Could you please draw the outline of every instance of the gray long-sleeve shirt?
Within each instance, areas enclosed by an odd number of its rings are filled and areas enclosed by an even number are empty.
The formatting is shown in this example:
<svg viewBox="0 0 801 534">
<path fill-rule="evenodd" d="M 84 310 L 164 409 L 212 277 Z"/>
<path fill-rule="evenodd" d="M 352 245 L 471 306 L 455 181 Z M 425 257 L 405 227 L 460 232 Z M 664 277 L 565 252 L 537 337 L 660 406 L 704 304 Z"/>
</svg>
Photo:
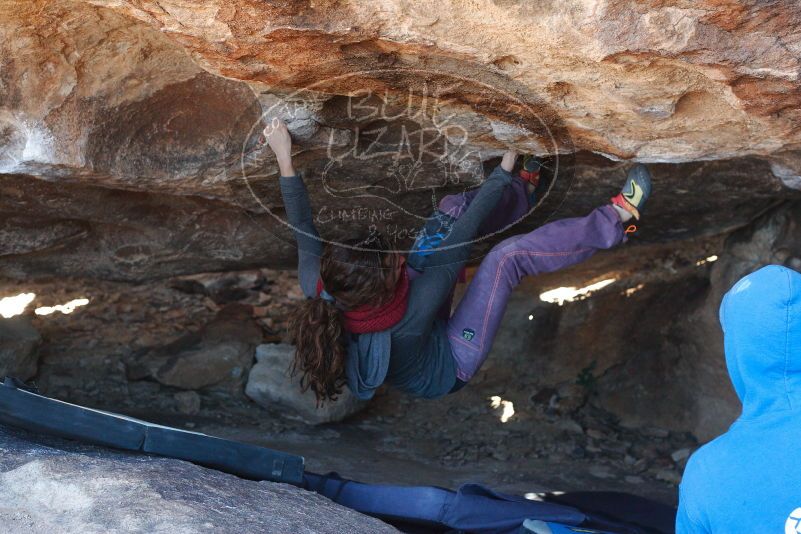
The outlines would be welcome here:
<svg viewBox="0 0 801 534">
<path fill-rule="evenodd" d="M 399 323 L 387 332 L 372 334 L 349 335 L 349 358 L 356 361 L 349 361 L 348 386 L 359 398 L 370 398 L 374 390 L 384 381 L 412 395 L 428 398 L 438 398 L 450 392 L 456 383 L 456 366 L 445 330 L 445 322 L 436 315 L 456 283 L 459 273 L 469 258 L 471 242 L 477 234 L 481 224 L 500 199 L 504 188 L 512 179 L 511 175 L 498 166 L 485 182 L 465 213 L 456 221 L 438 249 L 429 256 L 423 273 L 411 281 L 407 311 Z M 322 243 L 313 222 L 313 217 L 305 185 L 299 176 L 280 178 L 280 184 L 288 221 L 293 228 L 298 245 L 299 257 L 298 271 L 301 288 L 307 297 L 315 298 L 322 251 Z M 363 381 L 362 376 L 370 376 L 371 380 Z"/>
</svg>

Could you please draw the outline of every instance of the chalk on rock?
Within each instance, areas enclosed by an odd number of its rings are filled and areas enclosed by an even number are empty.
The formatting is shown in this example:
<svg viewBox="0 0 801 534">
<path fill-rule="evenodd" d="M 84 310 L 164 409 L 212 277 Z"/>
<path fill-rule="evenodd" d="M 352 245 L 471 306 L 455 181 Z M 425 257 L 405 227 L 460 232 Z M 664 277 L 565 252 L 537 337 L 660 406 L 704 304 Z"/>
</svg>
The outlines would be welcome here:
<svg viewBox="0 0 801 534">
<path fill-rule="evenodd" d="M 314 393 L 310 390 L 302 392 L 300 386 L 300 376 L 290 377 L 290 368 L 295 350 L 294 346 L 287 344 L 262 344 L 257 347 L 256 352 L 257 363 L 251 370 L 245 391 L 246 395 L 262 406 L 284 410 L 287 415 L 298 417 L 310 424 L 319 424 L 340 421 L 356 413 L 365 407 L 367 403 L 359 400 L 345 387 L 336 401 L 323 403 L 318 409 Z"/>
</svg>

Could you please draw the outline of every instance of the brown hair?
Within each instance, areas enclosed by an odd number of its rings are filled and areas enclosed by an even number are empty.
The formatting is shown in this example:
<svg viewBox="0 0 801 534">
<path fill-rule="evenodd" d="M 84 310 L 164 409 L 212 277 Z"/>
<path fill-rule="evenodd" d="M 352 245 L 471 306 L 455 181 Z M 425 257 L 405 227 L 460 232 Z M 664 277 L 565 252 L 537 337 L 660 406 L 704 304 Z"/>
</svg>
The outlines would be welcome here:
<svg viewBox="0 0 801 534">
<path fill-rule="evenodd" d="M 290 317 L 289 328 L 290 339 L 296 348 L 292 369 L 293 376 L 300 372 L 302 391 L 313 389 L 319 405 L 327 400 L 336 400 L 345 383 L 345 360 L 347 354 L 343 310 L 352 309 L 367 305 L 379 306 L 392 299 L 399 274 L 397 254 L 386 252 L 391 248 L 380 234 L 374 233 L 365 239 L 348 241 L 341 245 L 325 244 L 321 260 L 320 276 L 327 293 L 334 297 L 335 303 L 319 297 L 306 300 L 298 304 Z"/>
</svg>

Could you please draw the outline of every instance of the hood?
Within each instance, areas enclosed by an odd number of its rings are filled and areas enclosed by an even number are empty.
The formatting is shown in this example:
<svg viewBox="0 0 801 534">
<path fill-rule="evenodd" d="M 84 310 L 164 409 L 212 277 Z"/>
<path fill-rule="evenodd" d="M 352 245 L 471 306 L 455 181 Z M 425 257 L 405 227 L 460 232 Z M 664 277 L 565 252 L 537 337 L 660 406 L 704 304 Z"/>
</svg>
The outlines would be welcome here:
<svg viewBox="0 0 801 534">
<path fill-rule="evenodd" d="M 345 365 L 347 384 L 352 393 L 360 400 L 369 400 L 374 396 L 375 392 L 383 383 L 388 373 L 391 349 L 391 334 L 389 330 L 357 335 L 349 334 L 348 351 Z"/>
<path fill-rule="evenodd" d="M 720 308 L 720 319 L 724 334 L 724 343 L 727 367 L 735 390 L 743 405 L 742 419 L 751 419 L 771 412 L 793 410 L 801 408 L 801 274 L 781 266 L 770 265 L 744 277 L 725 295 Z"/>
</svg>

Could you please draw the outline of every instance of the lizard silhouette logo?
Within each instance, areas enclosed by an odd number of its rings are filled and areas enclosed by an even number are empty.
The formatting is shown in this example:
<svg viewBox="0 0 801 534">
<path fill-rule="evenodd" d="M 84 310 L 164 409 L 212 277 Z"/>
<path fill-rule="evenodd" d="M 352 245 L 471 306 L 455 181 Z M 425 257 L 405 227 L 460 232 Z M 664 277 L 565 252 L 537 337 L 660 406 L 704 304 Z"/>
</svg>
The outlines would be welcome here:
<svg viewBox="0 0 801 534">
<path fill-rule="evenodd" d="M 494 233 L 502 232 L 523 221 L 531 226 L 545 221 L 553 210 L 559 208 L 572 180 L 574 151 L 571 138 L 558 116 L 506 77 L 493 74 L 479 80 L 455 73 L 396 66 L 391 68 L 359 71 L 313 80 L 283 80 L 260 99 L 263 111 L 260 120 L 253 125 L 240 150 L 240 180 L 229 180 L 232 188 L 244 182 L 244 188 L 262 213 L 269 213 L 279 224 L 290 226 L 275 201 L 274 186 L 277 169 L 271 152 L 260 138 L 264 126 L 276 117 L 285 121 L 293 138 L 293 157 L 310 193 L 315 222 L 323 242 L 343 246 L 346 239 L 379 231 L 393 247 L 392 252 L 408 253 L 421 229 L 445 196 L 465 194 L 479 187 L 487 172 L 486 165 L 509 147 L 547 157 L 548 180 L 538 189 L 536 201 L 523 217 Z M 341 72 L 347 68 L 321 67 L 320 72 Z M 473 240 L 480 241 L 492 236 L 485 234 Z M 540 221 L 530 219 L 536 210 Z"/>
<path fill-rule="evenodd" d="M 787 519 L 785 523 L 785 534 L 801 534 L 801 506 L 792 511 Z"/>
</svg>

